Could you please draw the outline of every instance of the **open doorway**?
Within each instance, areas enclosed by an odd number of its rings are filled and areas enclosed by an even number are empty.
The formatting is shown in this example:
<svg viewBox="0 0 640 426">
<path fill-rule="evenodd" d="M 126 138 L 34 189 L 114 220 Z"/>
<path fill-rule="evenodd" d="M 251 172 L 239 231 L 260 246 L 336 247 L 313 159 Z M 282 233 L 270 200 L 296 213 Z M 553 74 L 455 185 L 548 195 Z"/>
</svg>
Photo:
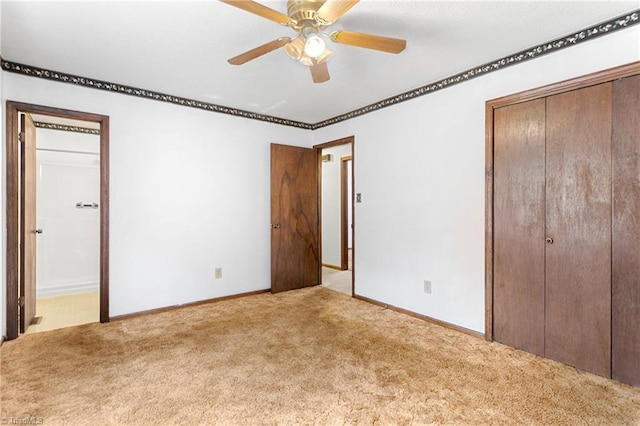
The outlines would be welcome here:
<svg viewBox="0 0 640 426">
<path fill-rule="evenodd" d="M 350 295 L 354 295 L 353 253 L 354 252 L 353 235 L 353 136 L 317 146 L 321 158 L 320 165 L 321 206 L 322 278 L 322 285 L 329 289 L 341 292 Z"/>
<path fill-rule="evenodd" d="M 14 339 L 20 334 L 47 330 L 97 321 L 108 322 L 108 117 L 99 115 L 8 101 L 7 106 L 7 339 Z"/>
<path fill-rule="evenodd" d="M 99 300 L 100 192 L 100 127 L 98 123 L 34 114 L 32 119 L 36 129 L 36 208 L 36 300 L 35 317 L 24 330 L 25 334 L 50 330 L 99 321 Z"/>
</svg>

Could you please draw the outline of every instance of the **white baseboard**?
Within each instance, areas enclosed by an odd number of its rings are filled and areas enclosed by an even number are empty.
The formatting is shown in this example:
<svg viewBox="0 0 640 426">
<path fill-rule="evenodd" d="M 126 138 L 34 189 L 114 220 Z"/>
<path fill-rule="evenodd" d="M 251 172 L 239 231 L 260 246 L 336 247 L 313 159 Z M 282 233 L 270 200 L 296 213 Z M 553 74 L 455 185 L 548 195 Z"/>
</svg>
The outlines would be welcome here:
<svg viewBox="0 0 640 426">
<path fill-rule="evenodd" d="M 99 291 L 99 281 L 93 281 L 91 282 L 86 282 L 62 284 L 47 286 L 41 286 L 36 289 L 36 297 L 46 297 L 59 296 L 63 295 Z"/>
</svg>

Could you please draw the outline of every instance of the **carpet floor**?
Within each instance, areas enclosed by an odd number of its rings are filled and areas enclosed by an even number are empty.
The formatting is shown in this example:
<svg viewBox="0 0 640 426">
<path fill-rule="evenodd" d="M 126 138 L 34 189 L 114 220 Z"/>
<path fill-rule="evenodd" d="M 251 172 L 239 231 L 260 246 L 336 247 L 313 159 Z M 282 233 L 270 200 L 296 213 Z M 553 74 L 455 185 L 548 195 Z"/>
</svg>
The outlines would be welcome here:
<svg viewBox="0 0 640 426">
<path fill-rule="evenodd" d="M 92 324 L 27 335 L 3 344 L 0 350 L 0 415 L 3 419 L 32 417 L 46 424 L 219 424 L 223 425 L 288 424 L 473 424 L 640 424 L 640 390 L 498 344 L 488 342 L 345 296 L 344 294 L 317 287 L 279 294 L 264 294 L 127 319 L 106 324 Z"/>
</svg>

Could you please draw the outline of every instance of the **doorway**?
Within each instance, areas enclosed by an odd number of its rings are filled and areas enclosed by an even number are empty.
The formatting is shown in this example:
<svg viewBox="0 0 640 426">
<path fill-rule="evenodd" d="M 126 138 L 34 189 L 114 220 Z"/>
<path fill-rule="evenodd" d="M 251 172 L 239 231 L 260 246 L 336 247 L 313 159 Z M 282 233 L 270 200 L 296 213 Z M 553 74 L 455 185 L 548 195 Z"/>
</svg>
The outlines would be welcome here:
<svg viewBox="0 0 640 426">
<path fill-rule="evenodd" d="M 57 328 L 92 321 L 108 322 L 108 177 L 109 117 L 100 115 L 8 101 L 7 112 L 7 339 L 13 339 L 28 331 L 31 324 L 37 323 L 30 330 Z M 69 303 L 75 303 L 85 309 L 74 318 L 58 313 L 70 309 Z M 64 208 L 58 207 L 54 192 L 66 198 Z M 39 319 L 43 319 L 42 325 L 37 324 Z M 47 312 L 43 318 L 42 308 Z"/>
<path fill-rule="evenodd" d="M 338 291 L 351 296 L 354 294 L 353 253 L 353 204 L 354 200 L 353 193 L 353 137 L 348 137 L 316 146 L 320 157 L 320 172 L 321 200 L 320 205 L 321 223 L 322 285 L 329 289 Z"/>
</svg>

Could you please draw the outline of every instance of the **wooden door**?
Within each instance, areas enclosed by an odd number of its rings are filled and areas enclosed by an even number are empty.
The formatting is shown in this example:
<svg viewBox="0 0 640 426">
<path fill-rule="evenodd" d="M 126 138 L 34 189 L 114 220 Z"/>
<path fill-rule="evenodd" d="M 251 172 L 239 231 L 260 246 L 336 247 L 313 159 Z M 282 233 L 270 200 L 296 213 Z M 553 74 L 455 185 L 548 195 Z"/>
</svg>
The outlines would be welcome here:
<svg viewBox="0 0 640 426">
<path fill-rule="evenodd" d="M 640 386 L 640 74 L 613 82 L 613 211 L 612 284 L 612 378 L 636 386 Z"/>
<path fill-rule="evenodd" d="M 545 213 L 545 99 L 540 99 L 495 109 L 494 114 L 494 303 L 494 339 L 499 342 L 540 355 L 544 355 L 544 347 Z"/>
<path fill-rule="evenodd" d="M 320 283 L 319 225 L 318 214 L 318 183 L 317 176 L 318 160 L 316 150 L 276 144 L 271 144 L 271 289 L 273 293 L 317 285 Z"/>
<path fill-rule="evenodd" d="M 546 245 L 546 345 L 545 352 L 547 357 L 603 376 L 610 376 L 611 370 L 611 134 L 612 127 L 611 110 L 611 82 L 553 96 L 547 97 L 546 148 L 546 214 L 547 238 L 553 239 Z"/>
<path fill-rule="evenodd" d="M 349 251 L 352 231 L 351 220 L 352 201 L 351 180 L 351 175 L 350 170 L 352 166 L 352 156 L 346 156 L 341 158 L 340 175 L 340 198 L 341 234 L 340 238 L 341 252 L 341 270 L 349 270 Z"/>
<path fill-rule="evenodd" d="M 20 229 L 20 294 L 21 298 L 20 311 L 20 332 L 24 333 L 35 317 L 36 309 L 36 191 L 36 128 L 30 115 L 21 113 L 21 166 Z"/>
</svg>

